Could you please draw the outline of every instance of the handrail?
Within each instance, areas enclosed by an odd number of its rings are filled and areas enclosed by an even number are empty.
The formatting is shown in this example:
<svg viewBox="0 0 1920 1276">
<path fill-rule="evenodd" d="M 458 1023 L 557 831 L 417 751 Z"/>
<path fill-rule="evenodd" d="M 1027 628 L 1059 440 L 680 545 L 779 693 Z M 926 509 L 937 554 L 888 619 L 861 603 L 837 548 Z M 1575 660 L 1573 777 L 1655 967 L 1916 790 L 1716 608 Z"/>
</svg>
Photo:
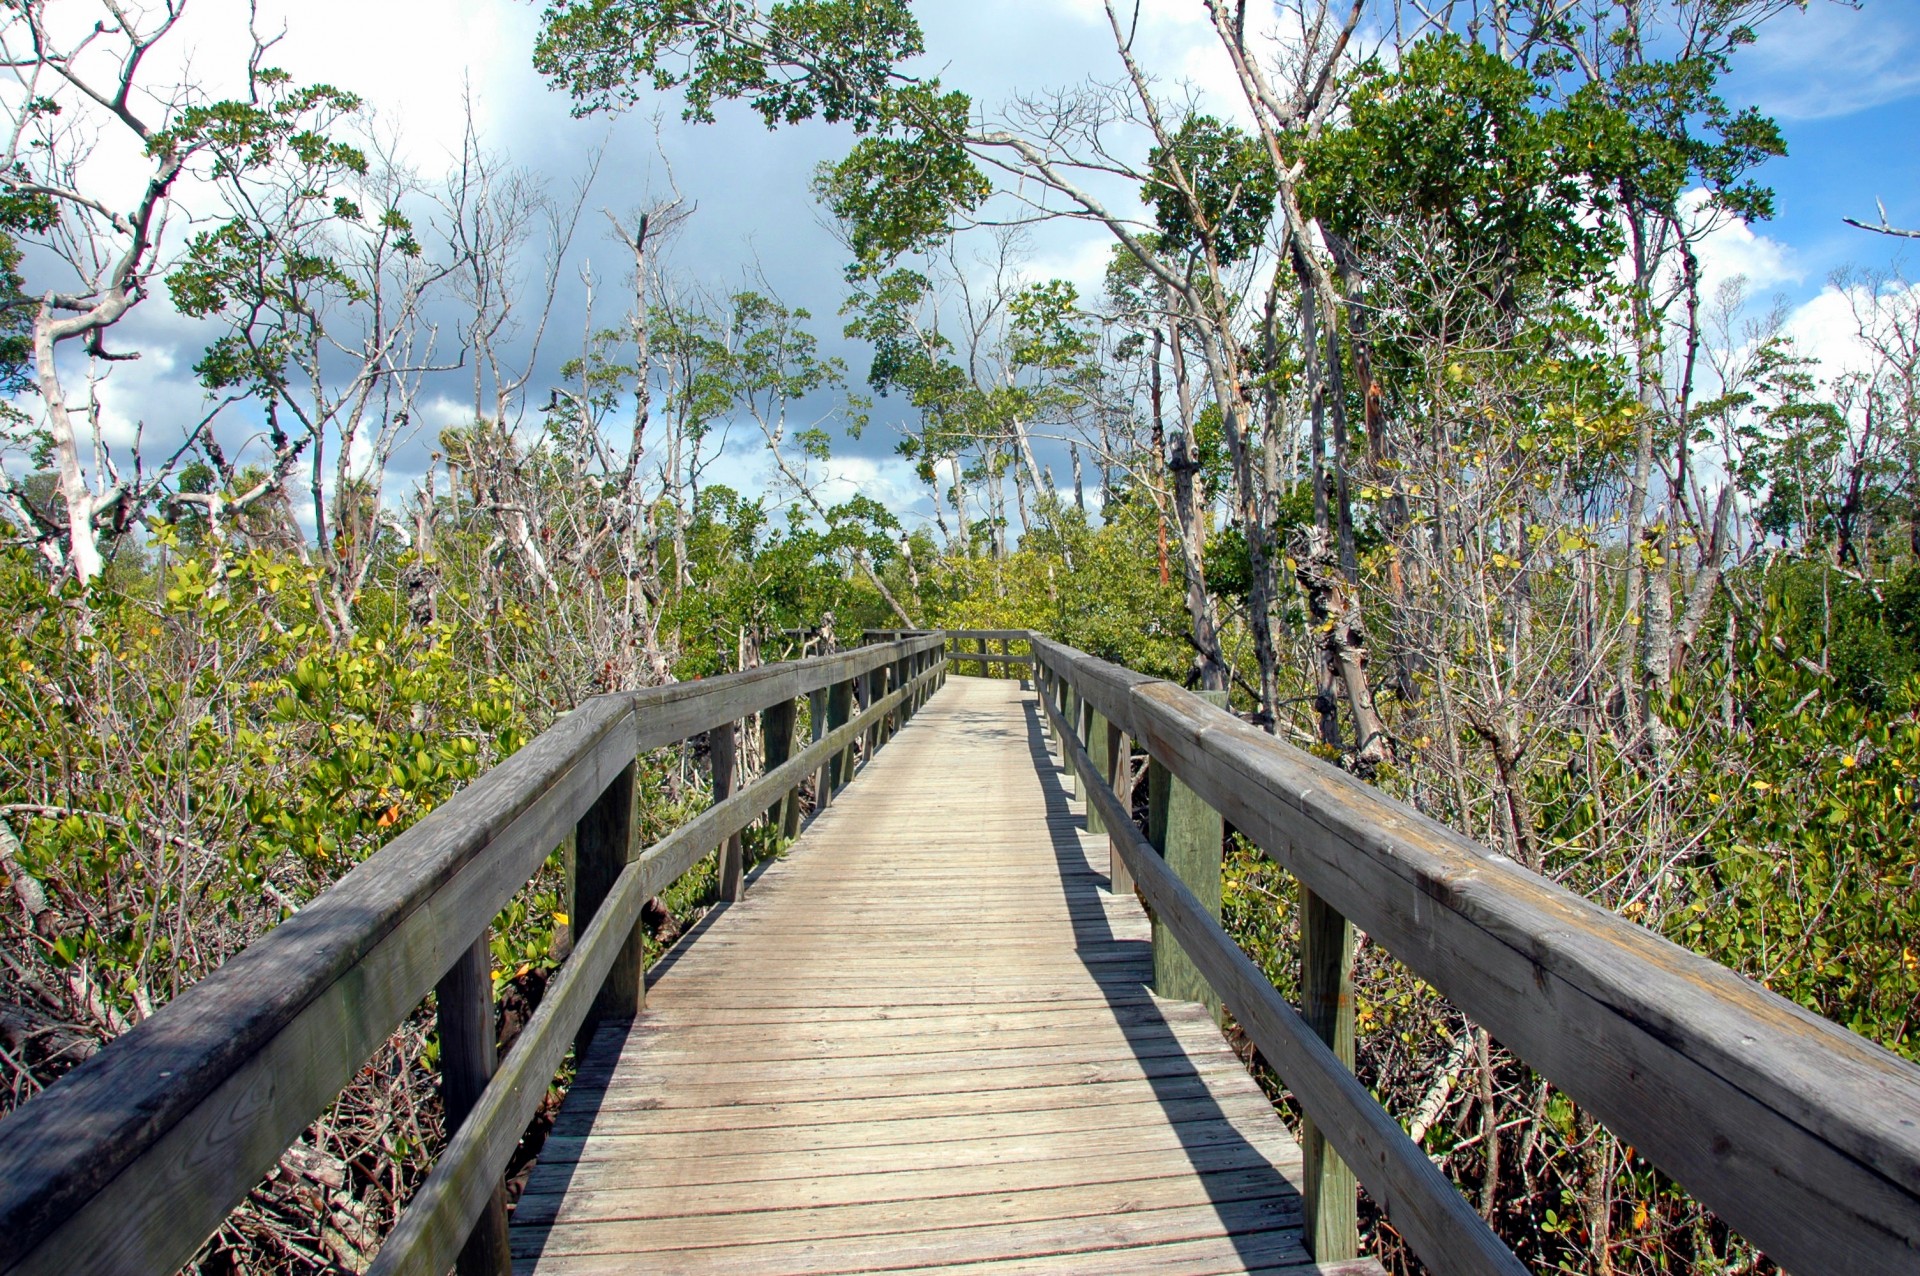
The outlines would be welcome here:
<svg viewBox="0 0 1920 1276">
<path fill-rule="evenodd" d="M 1030 631 L 1015 629 L 949 629 L 944 632 L 949 645 L 945 659 L 952 665 L 977 664 L 980 676 L 992 676 L 993 665 L 1000 665 L 1002 676 L 1006 676 L 1016 667 L 1033 667 L 1037 661 L 1032 653 L 1014 653 L 1010 647 L 1015 642 L 1028 643 L 1031 636 Z M 1000 649 L 996 654 L 992 649 L 992 644 L 997 641 Z M 964 645 L 970 642 L 975 645 L 971 651 Z"/>
<path fill-rule="evenodd" d="M 1147 841 L 1054 704 L 1042 697 L 1069 766 L 1083 779 L 1088 807 L 1096 807 L 1155 918 L 1168 926 L 1211 985 L 1232 1009 L 1243 1030 L 1285 1079 L 1292 1093 L 1349 1163 L 1370 1167 L 1361 1177 L 1416 1252 L 1440 1271 L 1498 1272 L 1510 1276 L 1525 1276 L 1526 1270 L 1458 1192 L 1254 964 Z"/>
<path fill-rule="evenodd" d="M 1179 688 L 1033 635 L 1050 717 L 1052 688 L 1062 686 L 1132 738 L 1274 860 L 1790 1271 L 1905 1272 L 1920 1270 L 1920 1067 L 1561 887 Z M 1150 903 L 1209 977 L 1314 1120 L 1429 1264 L 1440 1270 L 1485 1270 L 1443 1216 L 1459 1212 L 1417 1182 L 1405 1151 L 1371 1139 L 1378 1121 L 1288 1020 L 1220 946 L 1211 918 L 1169 887 L 1165 870 L 1145 862 L 1138 837 L 1070 726 L 1058 733 Z"/>
<path fill-rule="evenodd" d="M 634 935 L 640 904 L 720 844 L 737 860 L 737 833 L 830 760 L 836 788 L 851 774 L 839 761 L 861 736 L 880 744 L 890 714 L 904 719 L 944 677 L 943 638 L 939 633 L 699 681 L 593 698 L 421 820 L 277 927 L 0 1123 L 0 1273 L 176 1271 L 428 992 L 473 951 L 500 910 L 577 823 L 584 834 L 616 796 L 613 882 L 563 967 L 535 1015 L 464 1121 L 379 1259 L 382 1270 L 445 1271 L 483 1211 L 527 1119 L 616 961 L 639 949 Z M 642 853 L 631 841 L 631 768 L 638 754 L 709 731 L 731 751 L 733 723 L 753 713 L 783 714 L 790 737 L 794 699 L 805 694 L 827 702 L 827 725 L 810 745 Z M 482 1077 L 493 1071 L 489 982 L 478 981 L 488 1002 Z"/>
</svg>

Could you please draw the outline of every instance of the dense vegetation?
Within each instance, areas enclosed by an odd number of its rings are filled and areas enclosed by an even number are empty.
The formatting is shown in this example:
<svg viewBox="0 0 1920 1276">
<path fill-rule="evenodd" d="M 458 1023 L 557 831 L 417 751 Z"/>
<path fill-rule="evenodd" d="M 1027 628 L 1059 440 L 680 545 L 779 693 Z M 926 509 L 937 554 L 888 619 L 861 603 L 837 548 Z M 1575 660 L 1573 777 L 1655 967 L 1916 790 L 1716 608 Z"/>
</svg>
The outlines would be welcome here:
<svg viewBox="0 0 1920 1276">
<path fill-rule="evenodd" d="M 680 89 L 693 127 L 742 98 L 772 126 L 820 116 L 855 130 L 851 153 L 816 182 L 851 255 L 842 327 L 870 358 L 864 387 L 817 343 L 820 321 L 769 294 L 664 274 L 657 253 L 689 211 L 670 199 L 616 225 L 627 291 L 549 379 L 527 334 L 546 330 L 588 192 L 555 198 L 474 141 L 450 179 L 408 172 L 377 146 L 351 93 L 295 84 L 256 55 L 235 98 L 139 79 L 178 10 L 67 30 L 42 2 L 7 11 L 14 152 L 1 182 L 0 458 L 0 1077 L 16 1105 L 130 1027 L 584 697 L 781 659 L 802 633 L 850 643 L 865 626 L 1029 626 L 1130 667 L 1231 694 L 1234 709 L 1548 875 L 1906 1056 L 1920 1049 L 1920 294 L 1899 277 L 1845 276 L 1859 366 L 1824 368 L 1747 308 L 1737 285 L 1703 296 L 1698 246 L 1719 227 L 1770 211 L 1755 169 L 1784 150 L 1773 124 L 1716 87 L 1780 0 L 1513 1 L 1458 27 L 1398 28 L 1399 6 L 1293 4 L 1270 45 L 1229 4 L 1206 4 L 1239 82 L 1239 126 L 1199 110 L 1134 58 L 1125 8 L 1114 9 L 1117 80 L 993 113 L 911 72 L 921 37 L 904 3 L 555 0 L 533 58 L 587 113 Z M 1578 1272 L 1753 1272 L 1767 1262 L 1372 944 L 1361 947 L 1361 1074 L 1531 1265 Z M 359 1269 L 439 1143 L 431 1012 L 419 1014 L 207 1248 L 205 1271 Z M 202 326 L 207 417 L 140 446 L 109 439 L 99 410 L 131 313 L 162 295 Z M 567 946 L 559 856 L 495 926 L 496 982 L 510 1036 Z M 1225 857 L 1228 922 L 1283 989 L 1293 984 L 1294 887 L 1244 843 Z M 1016 187 L 1026 215 L 1080 219 L 1114 241 L 1103 296 L 1031 275 L 996 210 Z M 850 439 L 892 424 L 933 505 L 924 527 L 828 478 Z M 661 831 L 705 800 L 703 759 L 685 747 L 646 760 L 646 817 Z M 472 420 L 441 432 L 418 479 L 390 476 L 447 364 L 472 386 Z M 146 168 L 134 209 L 92 193 L 91 145 L 132 138 Z M 756 495 L 708 480 L 728 429 L 759 438 L 774 480 Z M 663 942 L 707 901 L 696 873 L 655 917 Z M 1414 1269 L 1387 1221 L 1371 1215 L 1369 1240 L 1388 1263 Z M 1138 218 L 1101 201 L 1117 174 L 1138 194 Z M 169 230 L 173 200 L 201 216 Z"/>
</svg>

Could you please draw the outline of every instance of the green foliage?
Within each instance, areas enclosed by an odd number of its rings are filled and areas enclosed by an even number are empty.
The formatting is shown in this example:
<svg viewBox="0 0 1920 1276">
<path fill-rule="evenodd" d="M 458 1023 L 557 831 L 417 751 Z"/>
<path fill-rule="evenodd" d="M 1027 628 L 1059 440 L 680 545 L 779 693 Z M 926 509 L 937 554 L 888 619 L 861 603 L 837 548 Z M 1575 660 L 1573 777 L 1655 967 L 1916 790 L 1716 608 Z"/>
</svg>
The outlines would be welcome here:
<svg viewBox="0 0 1920 1276">
<path fill-rule="evenodd" d="M 223 317 L 227 331 L 212 342 L 194 369 L 209 390 L 243 389 L 272 394 L 285 388 L 289 367 L 315 340 L 327 296 L 361 302 L 368 294 L 341 259 L 338 246 L 320 231 L 332 224 L 354 225 L 364 221 L 360 207 L 333 192 L 340 181 L 368 173 L 368 161 L 360 149 L 327 137 L 326 128 L 360 109 L 359 98 L 327 85 L 292 88 L 285 73 L 267 69 L 256 76 L 265 92 L 260 103 L 227 101 L 181 111 L 171 128 L 152 137 L 148 150 L 155 155 L 206 153 L 216 183 L 253 194 L 229 199 L 230 215 L 193 234 L 165 281 L 175 308 L 190 318 Z M 406 219 L 390 208 L 377 221 L 371 233 L 404 257 L 421 252 Z M 278 187 L 277 197 L 263 200 L 259 188 Z"/>
<path fill-rule="evenodd" d="M 1886 620 L 1851 602 L 1835 608 L 1835 653 L 1857 653 L 1832 665 L 1836 688 L 1771 647 L 1772 634 L 1804 649 L 1806 631 L 1794 623 L 1795 604 L 1777 592 L 1768 632 L 1742 645 L 1737 696 L 1748 730 L 1705 745 L 1689 758 L 1690 787 L 1707 799 L 1701 848 L 1687 874 L 1694 898 L 1668 925 L 1677 940 L 1755 978 L 1814 1011 L 1915 1060 L 1920 1055 L 1920 833 L 1920 690 L 1911 643 L 1889 660 Z M 1839 637 L 1853 626 L 1873 636 L 1863 643 Z"/>
<path fill-rule="evenodd" d="M 900 90 L 891 97 L 888 110 L 891 135 L 861 138 L 842 161 L 823 166 L 814 183 L 815 196 L 846 226 L 855 259 L 848 272 L 854 279 L 874 275 L 905 254 L 928 249 L 951 232 L 956 217 L 977 208 L 991 194 L 991 185 L 960 140 L 966 133 L 972 103 L 960 92 L 940 92 L 936 83 Z"/>
<path fill-rule="evenodd" d="M 972 106 L 967 95 L 904 76 L 897 66 L 923 50 L 921 30 L 904 0 L 787 0 L 764 7 L 711 0 L 559 0 L 545 9 L 533 64 L 555 86 L 570 92 L 579 114 L 634 106 L 646 87 L 682 92 L 686 119 L 711 123 L 716 101 L 745 100 L 771 128 L 814 119 L 849 124 L 861 138 L 846 159 L 821 171 L 815 193 L 849 228 L 857 277 L 874 275 L 899 256 L 927 245 L 947 231 L 955 214 L 979 206 L 991 188 L 963 146 Z"/>
<path fill-rule="evenodd" d="M 883 122 L 882 104 L 895 81 L 894 64 L 923 51 L 921 32 L 905 0 L 792 0 L 765 8 L 708 0 L 561 0 L 546 7 L 534 53 L 535 68 L 575 98 L 578 114 L 633 106 L 646 87 L 683 92 L 687 119 L 711 123 L 716 100 L 745 99 L 771 128 L 819 117 L 830 123 L 846 121 L 864 133 Z"/>
<path fill-rule="evenodd" d="M 1155 214 L 1159 246 L 1171 252 L 1187 253 L 1207 246 L 1222 265 L 1248 257 L 1265 239 L 1279 190 L 1274 164 L 1259 140 L 1207 114 L 1186 117 L 1169 144 L 1151 149 L 1148 163 L 1152 178 L 1142 195 Z"/>
<path fill-rule="evenodd" d="M 63 898 L 89 901 L 84 925 L 47 938 L 49 961 L 86 963 L 129 1014 L 139 997 L 168 997 L 279 914 L 261 912 L 263 899 L 302 901 L 521 743 L 529 728 L 510 687 L 498 679 L 471 679 L 457 662 L 450 631 L 411 631 L 370 623 L 344 642 L 331 636 L 315 606 L 313 570 L 263 552 L 248 553 L 217 574 L 198 556 L 177 556 L 138 593 L 99 592 L 88 635 L 76 641 L 62 597 L 48 592 L 33 564 L 12 551 L 0 563 L 0 589 L 10 621 L 0 632 L 0 793 L 51 808 L 22 830 L 22 866 Z M 177 555 L 179 543 L 162 528 L 160 544 Z"/>
<path fill-rule="evenodd" d="M 1727 50 L 1669 61 L 1651 59 L 1622 66 L 1609 78 L 1590 81 L 1571 93 L 1566 103 L 1566 141 L 1584 168 L 1628 206 L 1670 211 L 1693 182 L 1705 184 L 1717 206 L 1749 222 L 1772 216 L 1772 193 L 1746 175 L 1766 161 L 1786 154 L 1785 142 L 1774 122 L 1752 107 L 1734 110 L 1714 90 L 1730 66 Z M 1707 24 L 1725 23 L 1725 17 L 1710 11 L 1734 6 L 1709 6 Z M 1733 45 L 1750 42 L 1752 33 L 1730 33 Z"/>
<path fill-rule="evenodd" d="M 1307 176 L 1301 194 L 1307 209 L 1364 252 L 1392 225 L 1386 215 L 1406 210 L 1439 227 L 1455 251 L 1469 258 L 1479 252 L 1496 256 L 1499 287 L 1581 287 L 1605 270 L 1618 245 L 1609 223 L 1596 223 L 1590 213 L 1605 190 L 1578 138 L 1593 122 L 1573 119 L 1566 110 L 1541 110 L 1543 90 L 1527 72 L 1480 45 L 1444 34 L 1420 40 L 1393 72 L 1370 62 L 1356 74 L 1347 124 L 1322 135 L 1307 148 Z"/>
<path fill-rule="evenodd" d="M 1035 529 L 1006 560 L 948 557 L 937 562 L 925 597 L 929 624 L 950 628 L 1032 628 L 1107 660 L 1178 681 L 1184 679 L 1189 660 L 1182 636 L 1188 629 L 1179 585 L 1161 585 L 1155 565 L 1156 518 L 1149 502 L 1117 504 L 1104 526 L 1090 529 L 1077 510 L 1061 510 L 1050 530 Z"/>
</svg>

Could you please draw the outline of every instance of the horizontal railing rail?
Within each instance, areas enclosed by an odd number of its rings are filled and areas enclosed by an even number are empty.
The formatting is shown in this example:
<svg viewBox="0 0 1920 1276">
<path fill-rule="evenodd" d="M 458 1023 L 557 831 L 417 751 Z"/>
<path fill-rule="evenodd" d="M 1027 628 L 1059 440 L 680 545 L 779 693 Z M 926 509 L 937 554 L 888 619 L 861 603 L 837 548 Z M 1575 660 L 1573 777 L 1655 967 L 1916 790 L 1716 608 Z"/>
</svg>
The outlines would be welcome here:
<svg viewBox="0 0 1920 1276">
<path fill-rule="evenodd" d="M 1326 1029 L 1312 1029 L 1260 974 L 1137 830 L 1115 790 L 1114 748 L 1088 750 L 1086 739 L 1131 737 L 1162 768 L 1290 872 L 1336 923 L 1346 918 L 1788 1270 L 1905 1273 L 1920 1270 L 1920 1068 L 1725 968 L 1583 899 L 1186 691 L 1033 635 L 1043 701 L 1068 762 L 1146 899 L 1298 1098 L 1312 1128 L 1323 1134 L 1425 1261 L 1437 1271 L 1522 1270 L 1449 1183 L 1330 1050 Z M 1338 986 L 1315 987 L 1303 971 L 1303 999 L 1338 998 Z M 1317 1183 L 1310 1152 L 1307 1189 L 1311 1237 Z"/>
<path fill-rule="evenodd" d="M 944 636 L 934 633 L 833 655 L 591 700 L 411 827 L 277 927 L 0 1123 L 0 1273 L 171 1272 L 183 1265 L 399 1024 L 436 988 L 451 1141 L 376 1260 L 377 1272 L 508 1271 L 501 1173 L 571 1042 L 595 1018 L 629 1017 L 645 1003 L 641 904 L 719 847 L 721 899 L 738 898 L 742 879 L 740 832 L 773 808 L 791 833 L 801 779 L 818 771 L 821 802 L 851 778 L 855 742 L 877 749 L 944 679 Z M 570 832 L 577 833 L 571 923 L 578 938 L 531 1020 L 496 1069 L 487 932 L 495 917 Z M 705 733 L 711 746 L 716 799 L 709 809 L 648 849 L 638 846 L 632 801 L 637 756 Z M 734 724 L 757 713 L 766 727 L 767 769 L 752 785 L 735 785 Z M 814 739 L 795 752 L 796 700 L 809 698 Z"/>
<path fill-rule="evenodd" d="M 973 665 L 979 676 L 996 676 L 994 670 L 997 665 L 1001 677 L 1019 676 L 1025 678 L 1036 661 L 1030 649 L 1025 652 L 1013 651 L 1013 644 L 1030 645 L 1030 632 L 1026 630 L 992 629 L 950 629 L 945 632 L 948 644 L 946 659 L 951 666 Z"/>
</svg>

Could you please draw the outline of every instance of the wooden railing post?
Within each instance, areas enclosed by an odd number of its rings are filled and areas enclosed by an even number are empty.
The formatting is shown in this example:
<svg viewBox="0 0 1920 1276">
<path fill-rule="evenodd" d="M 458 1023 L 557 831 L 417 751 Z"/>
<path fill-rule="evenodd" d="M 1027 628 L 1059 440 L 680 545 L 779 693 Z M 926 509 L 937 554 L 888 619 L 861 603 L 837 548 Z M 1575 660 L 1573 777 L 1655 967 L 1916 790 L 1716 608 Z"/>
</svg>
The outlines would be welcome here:
<svg viewBox="0 0 1920 1276">
<path fill-rule="evenodd" d="M 765 759 L 764 772 L 771 772 L 792 758 L 797 722 L 797 703 L 791 699 L 776 703 L 762 711 L 761 722 Z M 775 831 L 776 842 L 780 843 L 796 835 L 798 827 L 798 800 L 799 790 L 797 786 L 787 791 L 771 811 L 769 823 Z"/>
<path fill-rule="evenodd" d="M 735 791 L 737 765 L 735 724 L 728 723 L 711 729 L 708 734 L 712 785 L 712 800 L 716 805 Z M 732 902 L 740 899 L 744 872 L 742 836 L 737 832 L 725 839 L 720 849 L 718 872 L 718 894 L 721 901 Z"/>
<path fill-rule="evenodd" d="M 829 691 L 827 707 L 827 726 L 829 733 L 844 725 L 852 719 L 855 694 L 854 681 L 850 679 L 836 683 Z M 853 743 L 849 741 L 845 748 L 833 756 L 828 767 L 829 775 L 828 796 L 835 794 L 852 778 L 854 751 Z"/>
<path fill-rule="evenodd" d="M 1067 756 L 1060 735 L 1061 724 L 1067 721 L 1070 692 L 1069 684 L 1056 673 L 1050 676 L 1050 693 L 1053 698 L 1054 720 L 1050 721 L 1050 729 L 1054 734 L 1054 744 L 1064 767 Z"/>
<path fill-rule="evenodd" d="M 826 688 L 808 692 L 810 731 L 810 743 L 818 743 L 827 733 L 827 707 L 829 696 Z M 831 799 L 831 758 L 821 764 L 814 778 L 814 810 L 816 814 L 825 809 Z"/>
<path fill-rule="evenodd" d="M 984 677 L 989 676 L 989 666 L 986 658 L 989 648 L 988 640 L 983 636 L 975 638 L 977 672 L 979 676 Z"/>
<path fill-rule="evenodd" d="M 1148 839 L 1174 872 L 1216 920 L 1221 916 L 1221 873 L 1224 826 L 1222 815 L 1156 759 L 1150 759 L 1148 773 Z M 1203 1002 L 1218 1020 L 1222 1002 L 1166 926 L 1156 917 L 1153 929 L 1155 991 L 1164 998 Z M 1201 697 L 1217 705 L 1226 704 L 1226 692 L 1202 692 Z"/>
<path fill-rule="evenodd" d="M 636 763 L 629 763 L 576 824 L 569 915 L 570 935 L 582 935 L 627 863 L 637 851 L 634 815 Z M 583 1050 L 601 1020 L 629 1020 L 645 1007 L 645 936 L 637 921 L 599 992 L 577 1038 Z"/>
<path fill-rule="evenodd" d="M 1112 722 L 1107 722 L 1105 733 L 1105 759 L 1109 784 L 1124 808 L 1130 811 L 1132 806 L 1131 739 Z M 1111 893 L 1124 896 L 1134 892 L 1132 879 L 1119 850 L 1120 831 L 1109 829 L 1109 880 Z"/>
<path fill-rule="evenodd" d="M 1356 1060 L 1353 979 L 1355 940 L 1352 924 L 1301 882 L 1300 887 L 1300 982 L 1303 1018 L 1349 1071 Z M 1358 1256 L 1356 1177 L 1309 1118 L 1303 1121 L 1302 1140 L 1304 1175 L 1303 1199 L 1306 1243 L 1316 1262 L 1332 1262 Z"/>
<path fill-rule="evenodd" d="M 1106 764 L 1110 757 L 1107 719 L 1096 710 L 1090 709 L 1085 744 L 1088 755 L 1096 767 Z M 1095 803 L 1089 798 L 1085 804 L 1085 816 L 1086 830 L 1089 834 L 1099 834 L 1106 831 L 1104 822 Z M 1111 786 L 1111 769 L 1102 778 Z"/>
<path fill-rule="evenodd" d="M 863 680 L 865 688 L 865 698 L 862 709 L 878 704 L 887 694 L 888 666 L 882 665 L 868 672 Z M 866 756 L 870 761 L 886 741 L 888 735 L 886 717 L 883 713 L 866 730 Z"/>
<path fill-rule="evenodd" d="M 1035 663 L 1035 686 L 1043 707 L 1039 717 L 1043 743 L 1050 753 L 1054 743 L 1053 736 L 1052 717 L 1049 711 L 1053 704 L 1050 698 L 1053 694 L 1051 672 Z"/>
<path fill-rule="evenodd" d="M 440 1047 L 441 1086 L 447 1137 L 451 1137 L 477 1104 L 497 1063 L 497 1044 L 488 933 L 484 931 L 436 985 L 437 1023 Z M 508 1276 L 511 1270 L 505 1182 L 495 1181 L 489 1201 L 461 1248 L 454 1268 L 458 1276 Z"/>
<path fill-rule="evenodd" d="M 1080 720 L 1079 715 L 1080 707 L 1077 694 L 1071 682 L 1063 680 L 1062 689 L 1062 718 L 1068 733 L 1078 737 Z M 1067 761 L 1071 756 L 1063 740 L 1061 751 L 1064 787 L 1069 797 L 1077 796 L 1079 792 L 1079 780 L 1076 768 Z"/>
</svg>

